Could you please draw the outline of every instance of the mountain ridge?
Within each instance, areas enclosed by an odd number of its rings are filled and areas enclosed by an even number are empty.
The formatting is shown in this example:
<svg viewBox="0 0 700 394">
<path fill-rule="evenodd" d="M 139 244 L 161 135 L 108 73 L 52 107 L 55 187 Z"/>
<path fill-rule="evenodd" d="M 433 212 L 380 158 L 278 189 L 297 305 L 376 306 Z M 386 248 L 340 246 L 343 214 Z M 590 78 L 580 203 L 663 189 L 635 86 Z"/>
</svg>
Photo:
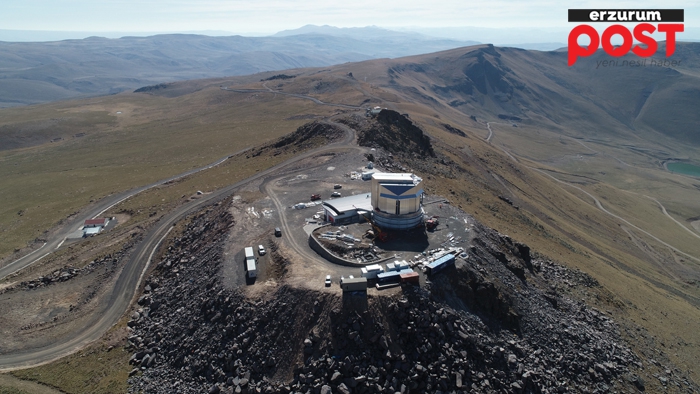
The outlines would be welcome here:
<svg viewBox="0 0 700 394">
<path fill-rule="evenodd" d="M 143 37 L 124 37 L 117 39 L 97 37 L 50 42 L 38 42 L 22 43 L 0 42 L 0 107 L 6 107 L 31 104 L 96 95 L 112 94 L 148 85 L 183 80 L 231 76 L 294 68 L 315 67 L 386 57 L 397 57 L 451 48 L 465 43 L 452 40 L 424 38 L 418 40 L 414 34 L 397 33 L 391 35 L 391 43 L 380 37 L 366 39 L 318 34 L 293 35 L 284 37 L 245 37 L 241 36 L 213 37 L 191 34 L 172 34 Z M 52 92 L 48 96 L 43 91 Z"/>
<path fill-rule="evenodd" d="M 39 218 L 41 229 L 79 208 L 60 211 L 46 202 L 70 200 L 71 207 L 104 197 L 108 190 L 121 190 L 230 155 L 226 164 L 176 182 L 161 185 L 151 194 L 129 199 L 113 214 L 129 214 L 128 227 L 142 224 L 231 183 L 254 160 L 274 160 L 274 154 L 257 154 L 260 141 L 287 134 L 307 119 L 382 121 L 382 128 L 368 127 L 363 131 L 380 133 L 371 145 L 374 168 L 418 173 L 428 198 L 445 199 L 445 206 L 431 205 L 440 215 L 440 235 L 471 225 L 467 233 L 478 234 L 477 222 L 494 230 L 495 249 L 476 242 L 466 252 L 480 268 L 499 267 L 494 279 L 507 279 L 514 285 L 513 301 L 521 294 L 527 260 L 516 257 L 513 247 L 522 244 L 532 249 L 531 263 L 552 259 L 588 273 L 589 277 L 545 263 L 542 275 L 553 274 L 538 303 L 553 313 L 567 305 L 559 295 L 573 293 L 604 314 L 624 322 L 619 334 L 642 359 L 641 376 L 648 391 L 685 384 L 692 390 L 697 380 L 697 335 L 700 275 L 693 260 L 699 255 L 698 234 L 682 223 L 698 219 L 697 180 L 668 173 L 661 164 L 667 157 L 697 157 L 698 147 L 693 136 L 698 96 L 697 44 L 679 44 L 677 58 L 681 66 L 652 68 L 598 67 L 598 62 L 611 59 L 600 52 L 568 68 L 565 53 L 528 51 L 482 45 L 394 59 L 385 58 L 318 68 L 286 70 L 283 74 L 294 78 L 264 78 L 278 73 L 170 83 L 145 93 L 125 93 L 93 99 L 3 110 L 1 137 L 17 132 L 17 138 L 43 134 L 47 141 L 1 153 L 9 159 L 0 162 L 5 183 L 4 221 L 13 232 L 31 218 Z M 207 354 L 159 352 L 145 336 L 133 359 L 146 366 L 191 355 L 191 368 L 208 371 L 211 359 L 218 359 L 217 337 Z M 287 192 L 292 179 L 306 182 L 312 166 L 318 169 L 320 183 L 332 188 L 331 167 L 342 184 L 348 178 L 335 166 L 344 161 L 341 155 L 317 155 L 299 167 L 301 178 L 286 172 L 280 191 Z M 276 189 L 256 186 L 238 197 L 239 226 L 265 217 L 246 216 L 248 205 L 260 200 L 256 213 L 273 204 L 262 195 Z M 238 304 L 223 303 L 234 313 L 217 315 L 210 302 L 182 299 L 196 311 L 210 310 L 199 319 L 221 336 L 224 319 L 233 319 Z M 261 221 L 260 238 L 241 227 L 249 240 L 231 236 L 239 245 L 229 250 L 231 259 L 245 245 L 266 243 L 276 223 Z M 475 275 L 474 287 L 451 283 L 470 302 L 498 300 Z M 422 148 L 403 153 L 400 140 L 408 134 L 409 118 L 415 134 L 427 137 L 436 157 Z M 290 272 L 301 266 L 295 263 L 286 266 L 295 282 L 323 288 L 323 273 Z M 613 367 L 580 361 L 574 375 L 597 380 Z M 194 225 L 193 241 L 212 223 L 224 230 L 229 225 L 216 219 L 230 207 L 221 204 L 210 218 Z M 322 348 L 307 346 L 298 338 L 299 356 L 307 347 L 323 357 L 311 361 L 326 369 L 332 368 Z M 168 274 L 188 279 L 176 264 L 203 264 L 205 259 L 173 259 Z M 548 326 L 535 331 L 552 341 L 570 337 L 572 329 L 562 326 L 555 340 Z M 293 205 L 280 200 L 274 211 L 300 215 L 292 223 L 303 223 L 304 212 L 284 209 Z M 176 305 L 162 316 L 179 319 L 184 329 L 195 319 L 180 315 Z M 477 358 L 502 363 L 504 373 L 510 373 L 508 358 L 482 358 L 476 351 L 460 349 Z M 620 369 L 620 384 L 632 388 L 635 377 Z M 356 169 L 371 157 L 359 155 L 344 162 Z M 385 107 L 377 119 L 365 115 L 366 107 Z M 130 325 L 146 324 L 149 317 L 139 311 Z M 305 233 L 284 229 L 282 243 Z M 361 182 L 342 187 L 345 194 L 363 187 Z M 211 302 L 224 294 L 208 286 Z M 75 125 L 86 127 L 82 136 L 72 135 Z M 457 208 L 471 217 L 451 219 Z M 179 284 L 174 282 L 162 291 L 170 295 Z M 509 347 L 495 341 L 487 350 Z M 298 196 L 305 201 L 310 190 L 303 188 Z M 167 344 L 170 350 L 181 352 L 177 342 Z M 301 390 L 308 373 L 297 378 Z M 37 184 L 47 194 L 36 198 Z M 108 241 L 108 234 L 87 241 Z M 253 146 L 250 153 L 229 154 Z M 494 303 L 492 312 L 508 312 Z M 471 273 L 459 270 L 455 280 Z M 268 288 L 256 285 L 247 289 L 257 291 Z M 22 290 L 19 296 L 40 295 Z M 23 274 L 34 280 L 38 272 Z M 213 275 L 202 275 L 202 285 Z M 177 383 L 167 375 L 165 384 Z M 27 239 L 35 238 L 33 227 Z M 219 376 L 228 381 L 227 371 Z"/>
</svg>

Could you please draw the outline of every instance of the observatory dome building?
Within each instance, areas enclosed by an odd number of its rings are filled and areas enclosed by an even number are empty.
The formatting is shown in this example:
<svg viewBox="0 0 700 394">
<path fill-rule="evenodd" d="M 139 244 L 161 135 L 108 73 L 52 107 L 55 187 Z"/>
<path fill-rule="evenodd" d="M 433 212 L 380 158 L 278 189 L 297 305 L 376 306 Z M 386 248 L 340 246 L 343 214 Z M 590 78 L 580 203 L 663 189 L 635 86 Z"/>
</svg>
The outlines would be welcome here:
<svg viewBox="0 0 700 394">
<path fill-rule="evenodd" d="M 422 205 L 423 189 L 419 186 L 422 179 L 412 174 L 404 173 L 374 173 L 372 177 L 371 192 L 371 203 L 373 211 L 373 221 L 382 229 L 405 230 L 419 226 L 423 221 L 423 213 Z"/>
</svg>

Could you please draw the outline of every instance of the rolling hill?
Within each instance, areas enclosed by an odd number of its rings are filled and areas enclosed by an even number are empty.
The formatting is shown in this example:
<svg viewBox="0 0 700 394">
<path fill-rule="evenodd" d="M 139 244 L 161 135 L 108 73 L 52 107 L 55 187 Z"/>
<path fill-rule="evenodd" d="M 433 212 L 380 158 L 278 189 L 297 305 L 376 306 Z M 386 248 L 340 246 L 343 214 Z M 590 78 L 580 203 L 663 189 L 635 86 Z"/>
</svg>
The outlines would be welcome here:
<svg viewBox="0 0 700 394">
<path fill-rule="evenodd" d="M 634 353 L 669 361 L 642 365 L 649 391 L 660 390 L 678 370 L 698 381 L 700 304 L 700 233 L 694 225 L 700 216 L 700 180 L 668 172 L 662 164 L 670 159 L 697 164 L 700 144 L 696 131 L 700 88 L 697 64 L 700 44 L 679 43 L 674 66 L 599 66 L 607 57 L 600 52 L 567 68 L 565 52 L 540 52 L 481 45 L 395 59 L 377 59 L 320 68 L 295 68 L 282 72 L 294 78 L 273 78 L 279 71 L 248 76 L 169 83 L 142 93 L 127 92 L 103 97 L 0 110 L 0 141 L 12 142 L 12 148 L 0 152 L 0 184 L 10 186 L 1 191 L 0 225 L 3 232 L 23 235 L 5 239 L 5 259 L 42 231 L 103 196 L 215 161 L 221 156 L 283 136 L 311 119 L 331 118 L 355 128 L 367 119 L 360 107 L 382 106 L 396 111 L 396 123 L 410 121 L 428 135 L 432 153 L 406 152 L 396 143 L 402 136 L 381 135 L 374 142 L 392 155 L 378 163 L 413 170 L 422 176 L 427 194 L 442 197 L 498 233 L 499 239 L 527 243 L 535 258 L 550 259 L 591 276 L 601 287 L 596 289 L 572 286 L 570 277 L 556 277 L 550 289 L 581 300 L 620 324 L 619 334 Z M 176 182 L 127 202 L 132 225 L 153 221 L 188 195 L 216 190 L 238 175 L 232 165 Z M 244 166 L 248 157 L 236 158 L 240 171 L 259 172 L 266 163 Z M 73 124 L 84 128 L 82 137 L 69 134 Z M 250 156 L 271 165 L 282 158 Z M 252 199 L 262 198 L 258 187 L 246 194 Z M 30 193 L 40 187 L 42 195 Z"/>
<path fill-rule="evenodd" d="M 592 275 L 613 293 L 619 309 L 610 312 L 648 328 L 665 343 L 680 337 L 684 345 L 676 361 L 689 367 L 699 359 L 698 345 L 691 339 L 694 325 L 700 321 L 700 247 L 700 234 L 693 226 L 700 211 L 700 182 L 695 178 L 668 173 L 662 163 L 672 159 L 698 164 L 697 107 L 699 103 L 697 61 L 700 45 L 680 42 L 673 67 L 650 65 L 631 67 L 621 62 L 638 59 L 631 57 L 620 58 L 618 65 L 601 67 L 599 62 L 610 59 L 600 52 L 567 68 L 565 52 L 540 52 L 483 45 L 397 59 L 382 59 L 341 65 L 318 71 L 291 70 L 296 78 L 267 84 L 277 93 L 310 95 L 327 101 L 369 106 L 378 105 L 406 113 L 430 135 L 442 157 L 437 163 L 421 164 L 424 158 L 394 154 L 403 165 L 433 174 L 426 180 L 428 194 L 447 195 L 482 222 Z"/>
<path fill-rule="evenodd" d="M 304 67 L 316 67 L 383 57 L 398 57 L 462 46 L 470 43 L 444 39 L 437 39 L 410 33 L 400 33 L 378 28 L 361 28 L 341 36 L 327 34 L 322 30 L 293 32 L 271 37 L 215 37 L 179 34 L 113 39 L 95 37 L 79 40 L 68 40 L 53 42 L 0 42 L 0 107 L 5 107 L 47 102 L 84 96 L 112 94 L 146 85 L 182 80 L 252 74 L 257 72 Z"/>
</svg>

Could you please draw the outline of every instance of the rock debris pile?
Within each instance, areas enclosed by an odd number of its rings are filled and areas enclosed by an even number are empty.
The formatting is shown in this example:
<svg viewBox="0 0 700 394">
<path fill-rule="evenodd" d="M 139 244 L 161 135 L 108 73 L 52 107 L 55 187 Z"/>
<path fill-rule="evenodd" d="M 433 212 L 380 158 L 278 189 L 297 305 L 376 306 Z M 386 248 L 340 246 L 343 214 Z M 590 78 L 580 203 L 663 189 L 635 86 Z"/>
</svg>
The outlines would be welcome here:
<svg viewBox="0 0 700 394">
<path fill-rule="evenodd" d="M 105 267 L 110 274 L 114 273 L 117 269 L 121 260 L 124 256 L 128 249 L 133 244 L 130 244 L 122 250 L 113 254 L 109 254 L 98 258 L 92 261 L 83 267 L 79 268 L 68 265 L 60 268 L 47 275 L 41 276 L 31 280 L 21 282 L 16 285 L 0 290 L 0 294 L 10 290 L 19 289 L 30 290 L 45 287 L 60 282 L 64 282 L 79 276 L 91 273 L 101 267 Z"/>
<path fill-rule="evenodd" d="M 358 145 L 376 148 L 382 148 L 395 154 L 399 153 L 427 157 L 434 157 L 435 153 L 429 137 L 407 117 L 395 111 L 385 109 L 373 118 L 366 118 L 354 115 L 339 119 L 338 121 L 347 125 L 358 131 Z"/>
<path fill-rule="evenodd" d="M 585 274 L 531 256 L 529 248 L 489 229 L 477 225 L 477 237 L 467 259 L 459 261 L 455 268 L 437 275 L 423 288 L 408 286 L 397 295 L 362 296 L 314 291 L 281 285 L 261 300 L 246 299 L 240 292 L 225 290 L 220 281 L 222 241 L 233 221 L 222 203 L 195 217 L 181 236 L 175 239 L 151 276 L 128 325 L 133 329 L 129 340 L 134 368 L 130 382 L 130 392 L 159 393 L 385 393 L 468 392 L 543 393 L 633 391 L 648 389 L 648 382 L 639 376 L 648 361 L 637 356 L 619 336 L 619 327 L 610 317 L 558 292 L 553 282 L 563 282 L 592 289 L 600 285 Z M 682 388 L 689 393 L 698 388 L 687 383 Z"/>
</svg>

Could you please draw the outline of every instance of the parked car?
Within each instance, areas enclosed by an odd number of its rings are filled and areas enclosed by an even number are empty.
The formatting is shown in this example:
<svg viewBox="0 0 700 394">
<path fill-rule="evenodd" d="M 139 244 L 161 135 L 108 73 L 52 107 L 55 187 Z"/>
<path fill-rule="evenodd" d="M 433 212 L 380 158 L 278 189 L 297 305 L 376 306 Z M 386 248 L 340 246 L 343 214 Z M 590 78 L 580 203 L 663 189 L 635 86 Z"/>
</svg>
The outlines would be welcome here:
<svg viewBox="0 0 700 394">
<path fill-rule="evenodd" d="M 265 247 L 262 245 L 258 245 L 258 252 L 260 256 L 261 256 L 265 255 L 266 251 Z"/>
<path fill-rule="evenodd" d="M 280 228 L 278 227 L 277 226 L 274 230 L 274 233 L 276 237 L 281 237 L 282 233 Z"/>
<path fill-rule="evenodd" d="M 333 188 L 336 189 L 341 189 L 342 187 L 343 186 L 339 184 L 335 184 Z"/>
<path fill-rule="evenodd" d="M 331 195 L 331 197 L 341 197 L 341 193 L 337 192 L 333 192 Z"/>
<path fill-rule="evenodd" d="M 320 194 L 312 194 L 310 198 L 312 202 L 313 201 L 321 199 L 321 198 Z"/>
<path fill-rule="evenodd" d="M 325 286 L 327 287 L 331 286 L 331 275 L 327 275 L 325 281 Z"/>
</svg>

